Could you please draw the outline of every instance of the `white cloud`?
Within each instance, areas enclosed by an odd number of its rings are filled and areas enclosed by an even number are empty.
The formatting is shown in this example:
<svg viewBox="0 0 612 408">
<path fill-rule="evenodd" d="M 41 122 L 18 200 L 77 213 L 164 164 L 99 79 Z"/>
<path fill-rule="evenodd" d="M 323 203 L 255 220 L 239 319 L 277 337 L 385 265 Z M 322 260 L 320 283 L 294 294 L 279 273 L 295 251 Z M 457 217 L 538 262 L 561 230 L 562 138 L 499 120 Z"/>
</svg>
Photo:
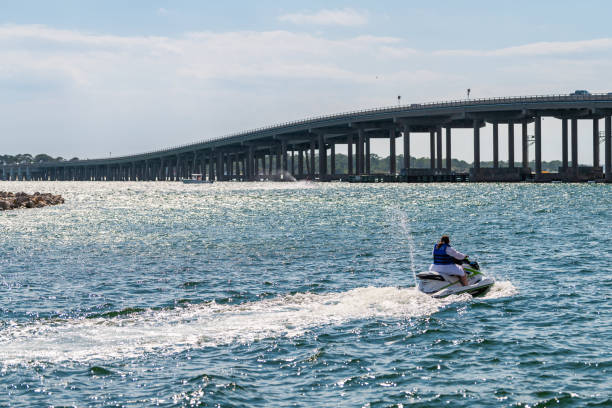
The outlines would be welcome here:
<svg viewBox="0 0 612 408">
<path fill-rule="evenodd" d="M 583 89 L 596 90 L 606 82 L 612 63 L 610 39 L 561 43 L 536 43 L 484 52 L 475 50 L 431 51 L 417 50 L 400 37 L 367 35 L 339 38 L 286 31 L 193 32 L 173 37 L 155 36 L 119 36 L 58 29 L 39 25 L 0 25 L 0 134 L 20 136 L 4 138 L 3 147 L 7 153 L 35 149 L 56 155 L 94 157 L 106 153 L 126 154 L 191 142 L 242 130 L 315 115 L 395 104 L 399 94 L 405 103 L 461 98 L 469 86 L 479 97 L 522 93 L 559 92 Z M 523 58 L 498 59 L 506 55 L 527 55 L 528 64 Z M 597 54 L 573 56 L 584 50 L 597 50 Z M 491 58 L 463 58 L 478 55 Z"/>
<path fill-rule="evenodd" d="M 168 14 L 168 10 L 162 7 L 161 7 L 159 8 L 158 8 L 156 12 L 157 12 L 158 15 L 163 16 Z"/>
<path fill-rule="evenodd" d="M 459 49 L 457 50 L 443 50 L 434 52 L 434 55 L 445 56 L 467 56 L 490 57 L 525 56 L 543 56 L 567 54 L 589 52 L 601 50 L 608 50 L 612 49 L 612 38 L 597 39 L 581 41 L 557 42 L 537 42 L 523 45 L 490 50 Z"/>
<path fill-rule="evenodd" d="M 368 18 L 366 14 L 349 8 L 336 10 L 324 9 L 311 13 L 295 13 L 285 14 L 278 17 L 278 21 L 301 25 L 326 25 L 349 26 L 358 26 L 368 24 Z"/>
</svg>

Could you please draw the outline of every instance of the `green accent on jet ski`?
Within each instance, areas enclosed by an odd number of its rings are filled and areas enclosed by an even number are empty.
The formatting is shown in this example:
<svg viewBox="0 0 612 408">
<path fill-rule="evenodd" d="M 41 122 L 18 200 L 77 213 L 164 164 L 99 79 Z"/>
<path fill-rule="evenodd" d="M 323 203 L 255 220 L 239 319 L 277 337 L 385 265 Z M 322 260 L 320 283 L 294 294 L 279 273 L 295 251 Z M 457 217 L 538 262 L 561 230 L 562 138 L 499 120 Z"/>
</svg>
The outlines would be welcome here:
<svg viewBox="0 0 612 408">
<path fill-rule="evenodd" d="M 464 267 L 464 271 L 468 272 L 467 277 L 470 278 L 474 276 L 482 273 L 478 270 L 470 268 Z M 460 283 L 460 280 L 458 280 L 445 286 L 440 288 L 437 292 L 439 292 L 445 289 L 458 283 Z M 461 292 L 456 292 L 459 293 L 463 293 Z"/>
</svg>

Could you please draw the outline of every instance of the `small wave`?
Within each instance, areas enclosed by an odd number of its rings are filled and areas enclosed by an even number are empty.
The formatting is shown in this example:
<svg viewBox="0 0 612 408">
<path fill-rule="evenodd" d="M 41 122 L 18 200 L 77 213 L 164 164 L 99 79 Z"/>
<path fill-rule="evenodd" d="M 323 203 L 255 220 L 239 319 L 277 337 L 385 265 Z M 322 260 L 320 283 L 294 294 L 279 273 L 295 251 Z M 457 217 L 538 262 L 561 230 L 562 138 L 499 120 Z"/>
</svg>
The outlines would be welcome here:
<svg viewBox="0 0 612 408">
<path fill-rule="evenodd" d="M 500 298 L 511 297 L 517 294 L 518 292 L 517 288 L 509 281 L 496 281 L 495 283 L 487 293 L 482 299 L 495 299 Z"/>
<path fill-rule="evenodd" d="M 124 309 L 116 311 L 112 311 L 101 313 L 88 315 L 87 318 L 91 319 L 100 318 L 111 318 L 121 316 L 125 316 L 136 313 L 140 313 L 146 311 L 146 309 L 140 308 L 135 308 L 129 307 Z"/>
<path fill-rule="evenodd" d="M 8 365 L 25 364 L 34 361 L 47 361 L 54 362 L 73 361 L 80 362 L 137 357 L 149 352 L 166 353 L 176 353 L 196 347 L 211 347 L 234 343 L 249 343 L 266 338 L 299 336 L 318 326 L 339 324 L 352 320 L 374 318 L 411 318 L 431 315 L 450 303 L 470 299 L 469 295 L 455 296 L 439 300 L 419 292 L 415 288 L 377 287 L 364 287 L 343 292 L 322 294 L 300 293 L 238 304 L 221 304 L 214 302 L 173 309 L 124 310 L 86 319 L 43 320 L 27 324 L 12 322 L 0 330 L 0 360 Z M 512 284 L 502 282 L 493 287 L 488 297 L 495 298 L 515 293 Z"/>
</svg>

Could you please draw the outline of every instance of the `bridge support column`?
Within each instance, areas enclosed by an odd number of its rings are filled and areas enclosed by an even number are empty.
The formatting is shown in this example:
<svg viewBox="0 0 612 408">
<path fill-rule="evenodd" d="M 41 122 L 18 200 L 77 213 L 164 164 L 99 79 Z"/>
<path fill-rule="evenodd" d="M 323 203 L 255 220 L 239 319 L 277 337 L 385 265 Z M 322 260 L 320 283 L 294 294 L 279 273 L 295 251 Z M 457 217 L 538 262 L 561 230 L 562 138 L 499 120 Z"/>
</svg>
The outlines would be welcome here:
<svg viewBox="0 0 612 408">
<path fill-rule="evenodd" d="M 605 142 L 604 146 L 605 166 L 605 178 L 607 182 L 612 182 L 612 117 L 606 115 L 605 120 Z"/>
<path fill-rule="evenodd" d="M 214 168 L 214 154 L 213 150 L 211 150 L 208 155 L 208 180 L 213 182 L 215 178 L 214 173 L 215 175 Z"/>
<path fill-rule="evenodd" d="M 201 160 L 200 164 L 202 176 L 202 180 L 206 180 L 208 175 L 207 166 L 207 156 L 205 151 L 202 151 L 201 154 Z"/>
<path fill-rule="evenodd" d="M 228 157 L 227 153 L 221 151 L 221 152 L 218 153 L 218 157 L 220 161 L 220 166 L 219 171 L 217 176 L 218 180 L 223 181 L 227 181 L 228 179 Z"/>
<path fill-rule="evenodd" d="M 330 148 L 330 173 L 331 175 L 335 175 L 336 173 L 336 168 L 335 161 L 336 157 L 335 148 L 335 143 L 332 142 Z"/>
<path fill-rule="evenodd" d="M 222 152 L 218 151 L 217 150 L 214 154 L 214 166 L 212 171 L 210 172 L 215 174 L 215 180 L 220 181 L 222 181 L 223 174 L 222 163 Z"/>
<path fill-rule="evenodd" d="M 451 136 L 452 128 L 449 126 L 450 127 L 446 127 L 446 169 L 450 172 L 452 168 L 452 162 L 451 141 Z"/>
<path fill-rule="evenodd" d="M 319 176 L 322 181 L 325 177 L 326 173 L 326 148 L 325 146 L 324 135 L 319 133 L 318 138 L 319 161 Z"/>
<path fill-rule="evenodd" d="M 567 173 L 568 169 L 568 120 L 566 119 L 562 119 L 562 168 L 564 173 Z"/>
<path fill-rule="evenodd" d="M 312 177 L 314 180 L 315 172 L 315 140 L 311 138 L 310 143 L 310 155 L 309 160 L 310 158 L 310 164 L 309 168 L 310 172 L 309 173 Z"/>
<path fill-rule="evenodd" d="M 593 119 L 593 167 L 595 168 L 599 167 L 600 158 L 599 157 L 599 119 L 597 118 L 598 119 Z"/>
<path fill-rule="evenodd" d="M 411 168 L 410 167 L 410 128 L 407 126 L 405 126 L 403 132 L 403 165 L 405 169 Z"/>
<path fill-rule="evenodd" d="M 234 176 L 238 181 L 241 177 L 241 172 L 240 165 L 241 161 L 240 157 L 238 153 L 237 152 L 234 156 L 235 166 L 235 172 Z"/>
<path fill-rule="evenodd" d="M 282 166 L 282 171 L 285 176 L 288 172 L 289 167 L 288 166 L 287 141 L 283 140 L 281 142 L 281 146 Z"/>
<path fill-rule="evenodd" d="M 480 169 L 480 123 L 478 120 L 474 120 L 473 123 L 474 148 L 474 159 L 473 166 L 476 170 Z"/>
<path fill-rule="evenodd" d="M 390 128 L 392 129 L 389 129 L 389 144 L 390 148 L 389 161 L 389 171 L 391 175 L 395 175 L 397 173 L 396 164 L 397 159 L 396 158 L 396 131 L 394 128 Z"/>
<path fill-rule="evenodd" d="M 347 161 L 348 159 L 347 167 L 347 171 L 349 175 L 353 175 L 354 174 L 353 169 L 353 137 L 350 133 L 347 137 Z"/>
<path fill-rule="evenodd" d="M 514 122 L 509 120 L 508 125 L 508 167 L 510 168 L 514 168 L 514 134 Z"/>
<path fill-rule="evenodd" d="M 291 148 L 291 152 L 290 163 L 291 163 L 290 168 L 290 174 L 293 176 L 295 173 L 295 153 L 293 145 Z"/>
<path fill-rule="evenodd" d="M 198 156 L 197 151 L 194 151 L 193 153 L 193 157 L 191 173 L 202 173 L 201 168 L 198 170 L 197 166 L 197 162 Z M 189 174 L 188 177 L 191 178 L 191 174 Z"/>
<path fill-rule="evenodd" d="M 232 180 L 232 179 L 234 175 L 234 155 L 228 152 L 226 155 L 226 161 L 225 165 L 226 169 L 227 180 Z"/>
<path fill-rule="evenodd" d="M 430 167 L 431 169 L 435 169 L 435 133 L 434 131 L 430 131 Z"/>
<path fill-rule="evenodd" d="M 572 168 L 574 177 L 577 177 L 578 173 L 578 119 L 571 119 L 571 144 L 572 152 L 571 150 L 572 162 Z"/>
<path fill-rule="evenodd" d="M 281 163 L 282 155 L 280 146 L 277 146 L 276 149 L 276 157 L 275 166 L 276 164 L 275 170 L 277 175 L 280 176 L 281 172 L 282 174 L 281 167 L 282 169 Z"/>
<path fill-rule="evenodd" d="M 535 166 L 536 178 L 541 177 L 542 173 L 542 165 L 541 150 L 542 146 L 541 135 L 541 118 L 538 114 L 535 118 Z"/>
<path fill-rule="evenodd" d="M 371 159 L 370 140 L 370 136 L 366 135 L 365 140 L 365 173 L 367 174 L 371 174 Z"/>
<path fill-rule="evenodd" d="M 492 127 L 493 125 L 493 167 L 495 168 L 499 168 L 499 141 L 498 124 L 497 122 L 493 122 Z"/>
<path fill-rule="evenodd" d="M 528 141 L 528 123 L 525 119 L 522 123 L 522 168 L 526 170 L 527 169 L 529 168 L 529 164 Z"/>
<path fill-rule="evenodd" d="M 260 157 L 256 154 L 254 155 L 253 172 L 254 180 L 258 181 L 260 178 Z"/>
<path fill-rule="evenodd" d="M 304 175 L 304 157 L 303 150 L 304 149 L 300 148 L 298 150 L 298 175 L 301 177 L 305 176 Z"/>
<path fill-rule="evenodd" d="M 252 145 L 248 147 L 246 172 L 246 176 L 249 181 L 254 181 L 255 179 L 255 173 L 254 152 L 254 148 Z"/>
<path fill-rule="evenodd" d="M 436 165 L 437 169 L 441 170 L 442 168 L 442 130 L 439 126 L 436 130 Z"/>
<path fill-rule="evenodd" d="M 358 131 L 358 142 L 356 148 L 356 170 L 357 168 L 356 174 L 360 175 L 364 173 L 364 141 L 365 139 L 364 134 L 364 130 L 360 128 Z"/>
</svg>

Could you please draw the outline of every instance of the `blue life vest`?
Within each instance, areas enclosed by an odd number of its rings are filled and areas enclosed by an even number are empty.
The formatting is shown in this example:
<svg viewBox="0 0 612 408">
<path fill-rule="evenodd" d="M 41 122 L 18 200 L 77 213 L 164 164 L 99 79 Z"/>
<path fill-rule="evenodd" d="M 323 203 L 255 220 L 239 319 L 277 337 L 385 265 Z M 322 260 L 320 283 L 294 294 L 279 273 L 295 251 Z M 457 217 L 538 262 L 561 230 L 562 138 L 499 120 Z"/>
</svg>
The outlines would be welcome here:
<svg viewBox="0 0 612 408">
<path fill-rule="evenodd" d="M 453 264 L 454 262 L 452 257 L 446 254 L 446 249 L 448 246 L 447 244 L 443 244 L 438 248 L 437 244 L 434 245 L 433 254 L 433 263 L 438 265 L 442 265 Z"/>
</svg>

